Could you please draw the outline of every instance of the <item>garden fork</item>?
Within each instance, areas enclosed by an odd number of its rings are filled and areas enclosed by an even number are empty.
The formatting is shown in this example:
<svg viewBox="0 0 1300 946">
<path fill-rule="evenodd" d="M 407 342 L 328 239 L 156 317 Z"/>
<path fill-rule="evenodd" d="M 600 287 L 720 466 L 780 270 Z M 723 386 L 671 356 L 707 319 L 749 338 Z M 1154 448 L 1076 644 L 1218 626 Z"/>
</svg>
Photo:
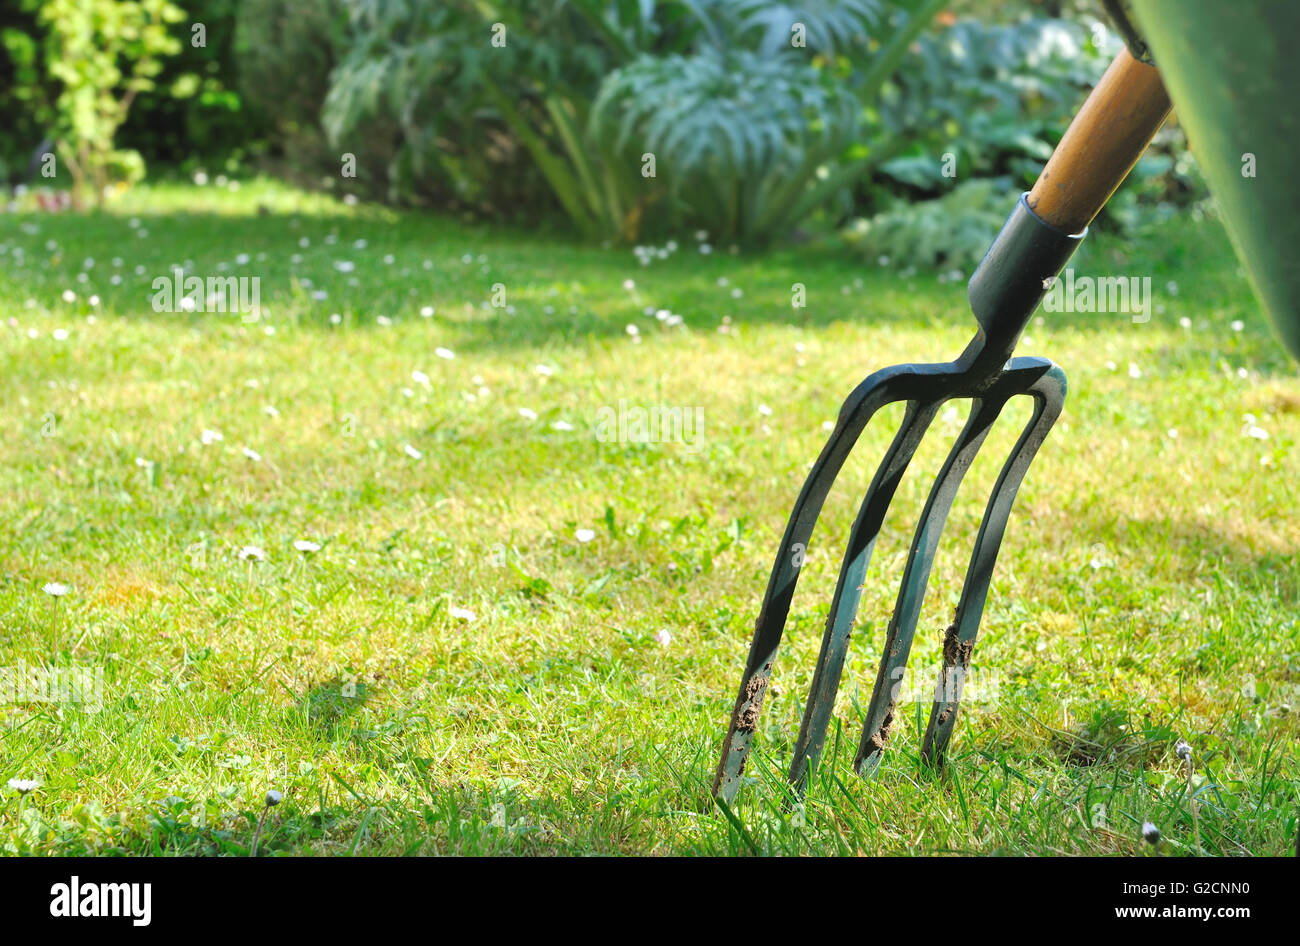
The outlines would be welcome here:
<svg viewBox="0 0 1300 946">
<path fill-rule="evenodd" d="M 828 492 L 868 421 L 884 404 L 906 401 L 903 421 L 868 488 L 849 536 L 788 777 L 799 792 L 823 748 L 869 561 L 887 508 L 912 457 L 941 406 L 953 398 L 972 398 L 969 417 L 931 488 L 913 539 L 854 764 L 858 774 L 869 775 L 878 764 L 887 741 L 937 545 L 960 482 L 1008 399 L 1023 394 L 1033 398 L 1033 413 L 998 476 L 982 520 L 953 621 L 944 636 L 943 665 L 922 747 L 924 761 L 940 765 L 957 717 L 964 683 L 998 551 L 1016 494 L 1029 465 L 1063 407 L 1067 381 L 1062 369 L 1042 357 L 1011 357 L 1019 337 L 1037 305 L 1087 231 L 1089 223 L 1132 168 L 1171 108 L 1157 70 L 1124 50 L 1116 57 L 1069 127 L 1031 191 L 1023 195 L 968 284 L 968 296 L 979 330 L 955 362 L 890 366 L 867 377 L 845 401 L 832 434 L 809 473 L 789 519 L 767 587 L 713 787 L 713 795 L 729 803 L 738 790 L 809 539 Z"/>
</svg>

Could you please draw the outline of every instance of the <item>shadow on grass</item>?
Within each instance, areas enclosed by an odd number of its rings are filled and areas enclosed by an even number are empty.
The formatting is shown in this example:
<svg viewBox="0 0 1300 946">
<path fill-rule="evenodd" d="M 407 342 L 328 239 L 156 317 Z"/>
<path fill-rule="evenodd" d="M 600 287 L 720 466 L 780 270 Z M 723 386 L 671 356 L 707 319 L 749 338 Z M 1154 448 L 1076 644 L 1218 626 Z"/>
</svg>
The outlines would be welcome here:
<svg viewBox="0 0 1300 946">
<path fill-rule="evenodd" d="M 371 697 L 371 688 L 363 682 L 349 681 L 336 678 L 310 688 L 299 701 L 297 708 L 307 726 L 324 738 L 332 740 L 344 734 L 345 723 L 363 708 Z"/>
<path fill-rule="evenodd" d="M 40 233 L 30 237 L 34 256 L 51 236 L 64 249 L 32 286 L 32 273 L 10 274 L 7 281 L 16 298 L 57 295 L 82 275 L 82 259 L 101 258 L 82 291 L 102 297 L 101 313 L 189 326 L 238 318 L 227 313 L 160 313 L 153 311 L 151 283 L 184 258 L 194 263 L 188 274 L 206 277 L 258 276 L 262 284 L 261 300 L 276 321 L 295 311 L 298 326 L 317 331 L 379 330 L 379 316 L 411 323 L 425 304 L 437 308 L 428 324 L 464 331 L 459 347 L 466 351 L 500 351 L 594 339 L 621 340 L 629 323 L 646 323 L 645 308 L 681 313 L 692 330 L 713 332 L 728 319 L 734 324 L 823 328 L 837 322 L 975 331 L 962 280 L 940 284 L 937 271 L 908 272 L 906 259 L 879 268 L 832 241 L 762 254 L 718 252 L 705 256 L 688 240 L 675 255 L 643 267 L 627 247 L 600 248 L 556 234 L 500 226 L 468 225 L 446 218 L 373 208 L 294 211 L 294 201 L 269 201 L 265 215 L 247 211 L 262 205 L 251 195 L 235 214 L 213 209 L 137 215 L 144 226 L 131 230 L 127 214 L 97 213 L 81 216 L 19 214 L 19 222 L 39 223 Z M 1168 303 L 1168 313 L 1151 319 L 1168 327 L 1181 310 L 1222 319 L 1246 316 L 1264 349 L 1265 324 L 1219 224 L 1188 227 L 1176 221 L 1130 242 L 1114 234 L 1097 234 L 1072 265 L 1083 274 L 1152 276 L 1156 300 Z M 1115 315 L 1044 313 L 1056 328 L 1102 334 L 1118 330 Z M 915 354 L 916 361 L 945 361 L 959 353 L 937 339 L 934 348 Z M 108 256 L 128 256 L 120 285 L 110 285 Z M 790 302 L 795 284 L 806 287 L 807 306 L 796 310 Z M 507 307 L 490 305 L 496 286 L 505 287 Z M 195 190 L 194 205 L 203 208 L 206 194 Z M 1192 335 L 1188 345 L 1208 346 Z"/>
</svg>

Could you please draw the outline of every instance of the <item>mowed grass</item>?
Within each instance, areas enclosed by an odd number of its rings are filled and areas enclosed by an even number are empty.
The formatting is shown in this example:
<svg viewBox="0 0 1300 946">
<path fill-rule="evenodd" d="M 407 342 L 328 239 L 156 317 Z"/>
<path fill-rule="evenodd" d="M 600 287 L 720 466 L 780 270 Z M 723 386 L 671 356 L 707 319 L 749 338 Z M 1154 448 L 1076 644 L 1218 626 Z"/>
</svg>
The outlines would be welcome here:
<svg viewBox="0 0 1300 946">
<path fill-rule="evenodd" d="M 10 853 L 246 854 L 268 789 L 285 793 L 267 819 L 258 854 L 1080 853 L 1287 854 L 1295 845 L 1300 684 L 1300 379 L 1267 328 L 1217 222 L 1183 219 L 1130 243 L 1100 233 L 1074 262 L 1078 274 L 1151 276 L 1159 310 L 1146 325 L 1121 314 L 1039 314 L 1019 350 L 1053 357 L 1072 379 L 1066 410 L 1026 479 L 999 562 L 973 665 L 997 697 L 964 707 L 946 769 L 931 773 L 917 759 L 929 703 L 906 705 L 879 773 L 862 781 L 850 766 L 915 519 L 966 405 L 937 421 L 897 495 L 870 569 L 829 750 L 804 804 L 788 804 L 782 785 L 846 536 L 862 492 L 902 412 L 887 409 L 866 433 L 815 533 L 734 819 L 710 802 L 709 787 L 768 572 L 789 509 L 843 399 L 866 374 L 889 363 L 950 359 L 973 333 L 963 283 L 806 247 L 762 256 L 698 251 L 694 238 L 644 268 L 629 250 L 358 206 L 251 181 L 239 191 L 158 186 L 139 190 L 102 215 L 0 214 L 0 665 L 102 674 L 102 707 L 10 693 L 0 705 L 0 778 L 38 781 L 30 795 L 0 787 L 0 847 Z M 935 669 L 986 495 L 1028 409 L 1007 411 L 959 495 L 935 569 L 911 663 Z M 261 320 L 214 312 L 155 313 L 151 282 L 184 262 L 190 274 L 260 277 Z M 703 427 L 691 445 L 601 439 L 601 409 L 620 406 L 699 409 Z M 1191 744 L 1199 837 L 1177 740 Z M 1145 820 L 1164 834 L 1158 849 L 1139 840 Z M 806 286 L 807 308 L 791 308 L 792 284 Z M 73 589 L 58 600 L 42 590 L 52 581 Z M 644 312 L 680 313 L 681 326 Z"/>
</svg>

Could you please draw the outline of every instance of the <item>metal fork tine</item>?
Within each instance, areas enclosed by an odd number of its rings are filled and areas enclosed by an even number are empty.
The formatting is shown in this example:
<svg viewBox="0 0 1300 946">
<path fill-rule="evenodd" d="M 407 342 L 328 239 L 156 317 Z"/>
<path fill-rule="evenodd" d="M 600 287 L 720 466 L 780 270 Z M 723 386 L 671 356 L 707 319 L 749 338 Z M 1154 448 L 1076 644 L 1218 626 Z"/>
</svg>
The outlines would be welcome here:
<svg viewBox="0 0 1300 946">
<path fill-rule="evenodd" d="M 839 574 L 795 749 L 789 779 L 798 791 L 802 789 L 808 769 L 815 764 L 823 749 L 827 727 L 832 713 L 871 555 L 888 507 L 899 483 L 942 402 L 923 405 L 913 401 L 908 403 L 905 416 L 893 441 L 878 467 L 859 507 Z"/>
<path fill-rule="evenodd" d="M 945 636 L 943 673 L 936 687 L 936 696 L 922 744 L 921 757 L 928 764 L 941 765 L 957 719 L 963 689 L 998 553 L 1018 490 L 1029 467 L 1062 409 L 1066 391 L 1065 374 L 1054 366 L 1025 392 L 1034 397 L 1034 410 L 1017 443 L 1004 464 L 990 496 L 972 553 L 953 623 Z M 1013 371 L 1021 358 L 1012 362 Z"/>
<path fill-rule="evenodd" d="M 792 510 L 769 579 L 712 788 L 713 794 L 730 803 L 738 789 L 761 707 L 811 534 L 830 488 L 869 420 L 883 405 L 902 400 L 912 401 L 918 393 L 931 393 L 935 379 L 957 374 L 955 367 L 947 364 L 895 366 L 876 372 L 863 381 L 845 401 L 835 429 L 809 473 Z"/>
<path fill-rule="evenodd" d="M 1004 404 L 1004 399 L 980 397 L 974 401 L 966 424 L 950 451 L 928 496 L 912 542 L 896 605 L 891 618 L 854 768 L 861 773 L 872 770 L 888 740 L 897 698 L 896 688 L 907 661 L 923 602 L 935 554 L 949 513 L 962 479 L 974 460 Z"/>
</svg>

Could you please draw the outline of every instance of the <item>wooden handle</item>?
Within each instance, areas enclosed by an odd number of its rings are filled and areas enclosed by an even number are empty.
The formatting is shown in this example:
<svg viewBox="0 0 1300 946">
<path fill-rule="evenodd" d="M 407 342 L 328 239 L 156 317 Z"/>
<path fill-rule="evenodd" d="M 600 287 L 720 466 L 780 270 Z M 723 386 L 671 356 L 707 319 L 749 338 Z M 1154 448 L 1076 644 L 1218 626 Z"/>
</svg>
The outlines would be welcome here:
<svg viewBox="0 0 1300 946">
<path fill-rule="evenodd" d="M 1172 105 L 1156 68 L 1135 60 L 1126 48 L 1114 59 L 1073 120 L 1026 199 L 1030 209 L 1049 224 L 1070 234 L 1080 232 L 1090 223 L 1135 164 L 1170 111 Z"/>
</svg>

